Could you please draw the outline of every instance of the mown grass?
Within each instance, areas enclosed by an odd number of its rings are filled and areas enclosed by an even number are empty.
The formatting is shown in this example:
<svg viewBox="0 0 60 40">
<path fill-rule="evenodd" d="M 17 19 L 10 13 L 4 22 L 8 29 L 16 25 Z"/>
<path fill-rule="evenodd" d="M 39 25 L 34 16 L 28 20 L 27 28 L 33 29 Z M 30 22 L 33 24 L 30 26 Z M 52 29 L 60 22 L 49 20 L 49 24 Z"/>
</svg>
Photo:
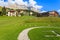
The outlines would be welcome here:
<svg viewBox="0 0 60 40">
<path fill-rule="evenodd" d="M 40 18 L 36 17 L 28 16 L 16 17 L 10 17 L 4 16 L 0 16 L 0 40 L 17 40 L 17 38 L 20 32 L 23 30 L 27 28 L 33 27 L 37 27 L 38 26 L 39 27 L 44 26 L 47 27 L 45 26 L 52 27 L 59 27 L 60 25 L 60 18 L 56 17 L 38 17 Z M 37 31 L 37 33 L 38 33 L 38 32 Z"/>
<path fill-rule="evenodd" d="M 54 31 L 59 34 L 60 34 L 60 28 L 40 28 L 38 29 L 34 29 L 29 32 L 29 34 L 30 40 L 60 40 L 60 36 L 58 37 L 56 36 L 58 35 L 51 32 Z M 45 36 L 48 35 L 48 37 Z"/>
</svg>

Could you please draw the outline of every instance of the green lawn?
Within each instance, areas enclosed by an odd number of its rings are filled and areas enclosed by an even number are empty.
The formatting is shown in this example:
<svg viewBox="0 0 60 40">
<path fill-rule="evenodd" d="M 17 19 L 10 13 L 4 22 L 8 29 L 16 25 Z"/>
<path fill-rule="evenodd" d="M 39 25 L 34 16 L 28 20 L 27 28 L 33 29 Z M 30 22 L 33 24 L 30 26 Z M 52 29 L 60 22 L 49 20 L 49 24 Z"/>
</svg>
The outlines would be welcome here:
<svg viewBox="0 0 60 40">
<path fill-rule="evenodd" d="M 45 26 L 50 27 L 60 27 L 60 18 L 56 17 L 43 17 L 41 18 L 40 16 L 40 18 L 28 16 L 16 17 L 10 17 L 4 16 L 0 16 L 0 40 L 17 40 L 17 38 L 20 32 L 25 29 L 27 28 L 34 27 L 38 26 L 39 27 L 44 26 L 47 27 Z M 33 31 L 31 35 L 34 35 L 33 34 L 34 31 Z M 41 30 L 39 29 L 38 29 L 39 31 Z M 35 31 L 37 32 L 36 34 L 39 32 Z M 39 34 L 41 34 L 40 31 Z M 34 40 L 33 36 L 31 36 L 33 38 Z M 36 30 L 37 30 L 37 29 L 36 28 Z M 43 31 L 43 30 L 42 29 L 42 31 Z M 39 39 L 39 38 L 38 37 L 38 39 Z M 32 39 L 31 38 L 31 40 L 32 40 Z"/>
<path fill-rule="evenodd" d="M 60 36 L 58 38 L 57 33 L 58 34 L 60 35 L 60 28 L 38 28 L 40 29 L 35 29 L 30 31 L 29 34 L 30 39 L 33 40 L 60 40 Z M 55 31 L 57 34 L 56 34 L 51 31 Z"/>
</svg>

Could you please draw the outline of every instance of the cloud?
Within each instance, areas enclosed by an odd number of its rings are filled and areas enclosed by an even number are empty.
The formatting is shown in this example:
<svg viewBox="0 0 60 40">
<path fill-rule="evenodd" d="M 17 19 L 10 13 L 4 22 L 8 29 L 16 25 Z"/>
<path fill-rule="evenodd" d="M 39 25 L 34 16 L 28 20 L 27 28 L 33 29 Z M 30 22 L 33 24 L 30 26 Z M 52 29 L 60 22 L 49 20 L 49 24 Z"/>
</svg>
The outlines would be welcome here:
<svg viewBox="0 0 60 40">
<path fill-rule="evenodd" d="M 8 2 L 4 2 L 4 0 L 0 0 L 0 6 L 8 6 Z"/>
<path fill-rule="evenodd" d="M 40 9 L 44 7 L 40 5 L 37 5 L 37 2 L 34 0 L 29 0 L 30 7 L 31 6 L 35 8 L 36 9 Z"/>
<path fill-rule="evenodd" d="M 60 9 L 57 11 L 60 12 Z"/>
<path fill-rule="evenodd" d="M 0 6 L 5 6 L 2 4 L 4 4 L 3 0 L 2 1 L 0 0 Z"/>
<path fill-rule="evenodd" d="M 59 13 L 60 16 L 60 9 L 56 11 Z"/>
<path fill-rule="evenodd" d="M 43 6 L 35 5 L 34 8 L 39 9 L 43 8 Z"/>
<path fill-rule="evenodd" d="M 15 2 L 19 5 L 23 5 L 24 4 L 23 0 L 15 0 Z"/>
<path fill-rule="evenodd" d="M 29 6 L 31 6 L 36 9 L 40 9 L 44 7 L 43 6 L 36 4 L 38 3 L 34 0 L 31 0 L 27 1 L 19 0 L 11 1 L 13 0 L 8 0 L 8 2 L 5 2 L 0 0 L 0 6 L 12 7 L 14 8 L 15 7 L 20 7 L 20 5 L 24 5 L 28 7 Z"/>
<path fill-rule="evenodd" d="M 24 2 L 23 0 L 19 0 L 11 1 L 13 0 L 8 0 L 8 6 L 14 8 L 19 8 L 24 5 L 27 6 L 28 2 L 27 4 L 27 1 Z"/>
<path fill-rule="evenodd" d="M 15 3 L 15 2 L 11 0 L 7 0 L 9 1 L 7 3 L 11 5 Z"/>
<path fill-rule="evenodd" d="M 37 2 L 33 0 L 29 0 L 29 4 L 32 6 L 35 6 Z"/>
</svg>

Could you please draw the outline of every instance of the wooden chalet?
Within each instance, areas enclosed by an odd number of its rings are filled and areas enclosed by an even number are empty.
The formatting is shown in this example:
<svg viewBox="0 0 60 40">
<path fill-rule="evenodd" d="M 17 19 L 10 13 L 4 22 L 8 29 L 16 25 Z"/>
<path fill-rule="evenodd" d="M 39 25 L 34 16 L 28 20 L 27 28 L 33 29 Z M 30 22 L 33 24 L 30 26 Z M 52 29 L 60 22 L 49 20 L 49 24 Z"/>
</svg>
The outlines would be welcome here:
<svg viewBox="0 0 60 40">
<path fill-rule="evenodd" d="M 37 17 L 46 17 L 51 16 L 55 17 L 59 16 L 59 13 L 56 11 L 49 11 L 47 12 L 37 13 Z"/>
</svg>

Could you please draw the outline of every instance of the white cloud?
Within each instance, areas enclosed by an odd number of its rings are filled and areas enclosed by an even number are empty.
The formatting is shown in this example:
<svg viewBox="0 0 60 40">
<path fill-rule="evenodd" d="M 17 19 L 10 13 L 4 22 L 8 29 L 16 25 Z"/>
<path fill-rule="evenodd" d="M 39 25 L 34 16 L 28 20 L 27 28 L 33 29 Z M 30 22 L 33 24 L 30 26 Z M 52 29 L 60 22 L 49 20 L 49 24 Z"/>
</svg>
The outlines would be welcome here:
<svg viewBox="0 0 60 40">
<path fill-rule="evenodd" d="M 0 6 L 8 6 L 8 2 L 4 2 L 4 0 L 0 0 Z"/>
<path fill-rule="evenodd" d="M 35 8 L 36 9 L 40 9 L 44 7 L 36 4 L 38 3 L 34 0 L 29 0 L 30 7 L 31 6 Z"/>
<path fill-rule="evenodd" d="M 43 8 L 43 6 L 35 5 L 34 8 L 39 9 Z"/>
<path fill-rule="evenodd" d="M 33 0 L 29 0 L 29 4 L 32 6 L 35 6 L 37 2 Z"/>
<path fill-rule="evenodd" d="M 15 2 L 19 5 L 23 5 L 24 4 L 23 0 L 15 0 Z"/>
<path fill-rule="evenodd" d="M 31 0 L 27 1 L 19 0 L 11 1 L 13 0 L 8 0 L 8 2 L 5 2 L 0 0 L 0 6 L 5 6 L 9 7 L 9 6 L 14 8 L 14 4 L 16 6 L 24 5 L 27 6 L 31 6 L 35 8 L 36 9 L 40 9 L 44 6 L 37 5 L 37 2 L 35 0 Z"/>
<path fill-rule="evenodd" d="M 60 15 L 60 9 L 56 11 L 59 13 Z"/>
<path fill-rule="evenodd" d="M 60 9 L 57 11 L 60 12 Z"/>
<path fill-rule="evenodd" d="M 0 6 L 5 6 L 2 4 L 4 4 L 3 0 L 2 1 L 0 0 Z"/>
<path fill-rule="evenodd" d="M 11 5 L 15 3 L 15 2 L 11 0 L 7 0 L 9 1 L 7 3 Z"/>
</svg>

